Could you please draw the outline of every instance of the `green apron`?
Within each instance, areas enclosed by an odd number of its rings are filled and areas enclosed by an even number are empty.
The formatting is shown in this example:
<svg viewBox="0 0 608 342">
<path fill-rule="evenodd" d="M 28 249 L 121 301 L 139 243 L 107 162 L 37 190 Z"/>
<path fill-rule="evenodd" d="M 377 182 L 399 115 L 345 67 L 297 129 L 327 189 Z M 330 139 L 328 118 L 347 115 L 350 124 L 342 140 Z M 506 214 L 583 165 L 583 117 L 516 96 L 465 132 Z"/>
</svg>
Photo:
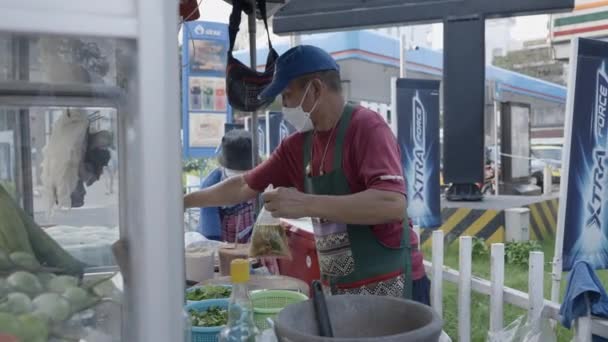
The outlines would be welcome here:
<svg viewBox="0 0 608 342">
<path fill-rule="evenodd" d="M 403 222 L 403 231 L 401 243 L 399 248 L 389 248 L 380 243 L 374 234 L 371 226 L 343 224 L 325 221 L 321 219 L 313 218 L 313 225 L 321 275 L 325 283 L 329 285 L 332 294 L 336 294 L 339 289 L 344 293 L 402 296 L 408 299 L 412 299 L 411 256 L 409 224 L 406 216 Z M 351 191 L 346 177 L 342 167 L 343 148 L 345 135 L 354 111 L 354 106 L 347 104 L 337 127 L 332 171 L 323 175 L 312 176 L 307 172 L 311 169 L 311 158 L 313 131 L 306 134 L 304 149 L 304 188 L 306 193 L 322 195 L 350 195 Z M 396 275 L 386 280 L 387 275 Z M 404 282 L 399 280 L 404 276 Z"/>
</svg>

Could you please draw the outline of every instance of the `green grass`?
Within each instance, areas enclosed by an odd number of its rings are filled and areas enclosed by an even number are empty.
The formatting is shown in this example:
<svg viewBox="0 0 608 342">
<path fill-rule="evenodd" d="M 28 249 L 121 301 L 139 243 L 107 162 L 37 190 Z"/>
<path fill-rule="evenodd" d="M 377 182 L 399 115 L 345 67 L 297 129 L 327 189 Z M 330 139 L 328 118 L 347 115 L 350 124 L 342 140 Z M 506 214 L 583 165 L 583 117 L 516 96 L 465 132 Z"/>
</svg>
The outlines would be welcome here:
<svg viewBox="0 0 608 342">
<path fill-rule="evenodd" d="M 473 293 L 471 297 L 471 341 L 486 341 L 489 324 L 489 296 Z M 458 285 L 444 281 L 443 293 L 444 329 L 454 342 L 458 340 Z M 505 286 L 528 292 L 528 267 L 509 264 L 505 263 Z M 545 261 L 544 288 L 545 298 L 549 299 L 551 290 L 551 263 L 554 253 L 554 240 L 542 242 Z M 490 279 L 490 255 L 474 258 L 472 267 L 473 275 L 486 279 Z M 458 243 L 452 243 L 444 253 L 444 265 L 454 269 L 458 269 L 459 260 Z M 505 303 L 504 308 L 504 326 L 512 322 L 518 317 L 525 314 L 527 311 Z M 572 340 L 572 331 L 559 326 L 557 330 L 558 341 L 568 342 Z M 608 271 L 603 270 L 596 273 L 604 285 L 608 284 Z M 431 248 L 423 249 L 425 260 L 432 260 Z M 561 293 L 564 294 L 568 275 L 564 272 Z"/>
</svg>

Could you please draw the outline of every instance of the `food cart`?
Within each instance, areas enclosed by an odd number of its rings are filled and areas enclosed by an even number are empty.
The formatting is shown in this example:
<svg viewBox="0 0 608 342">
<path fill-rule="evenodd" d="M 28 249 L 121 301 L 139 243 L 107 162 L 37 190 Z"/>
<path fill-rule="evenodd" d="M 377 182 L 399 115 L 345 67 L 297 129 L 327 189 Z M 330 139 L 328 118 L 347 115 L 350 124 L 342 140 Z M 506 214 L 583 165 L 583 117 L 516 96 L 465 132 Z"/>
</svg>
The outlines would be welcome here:
<svg viewBox="0 0 608 342">
<path fill-rule="evenodd" d="M 77 321 L 76 325 L 101 326 L 103 319 L 114 323 L 103 341 L 184 341 L 183 293 L 184 267 L 182 197 L 180 183 L 181 179 L 180 140 L 178 55 L 175 48 L 180 21 L 176 1 L 152 0 L 109 0 L 101 2 L 47 1 L 2 1 L 0 5 L 0 154 L 2 169 L 0 182 L 27 213 L 34 215 L 38 224 L 48 227 L 105 227 L 127 241 L 126 260 L 131 272 L 115 284 L 124 289 L 123 301 L 113 310 Z M 45 170 L 41 168 L 45 155 L 44 147 L 52 138 L 56 122 L 70 115 L 89 119 L 88 134 L 103 131 L 113 131 L 114 162 L 117 167 L 116 180 L 110 189 L 104 189 L 104 178 L 86 188 L 83 203 L 76 208 L 65 208 L 45 196 L 44 185 Z M 117 268 L 113 262 L 100 260 L 95 267 L 87 267 L 84 279 L 113 273 Z M 92 251 L 111 254 L 110 244 L 81 251 L 83 256 L 91 256 Z"/>
</svg>

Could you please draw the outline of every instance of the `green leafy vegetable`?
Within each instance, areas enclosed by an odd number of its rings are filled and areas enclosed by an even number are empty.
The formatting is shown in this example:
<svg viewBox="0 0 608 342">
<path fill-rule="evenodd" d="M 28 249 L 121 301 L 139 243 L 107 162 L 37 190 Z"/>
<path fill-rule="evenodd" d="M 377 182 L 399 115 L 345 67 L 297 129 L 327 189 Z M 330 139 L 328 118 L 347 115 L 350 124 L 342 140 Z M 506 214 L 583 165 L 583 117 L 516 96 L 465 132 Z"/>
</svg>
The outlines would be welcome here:
<svg viewBox="0 0 608 342">
<path fill-rule="evenodd" d="M 17 271 L 10 275 L 7 279 L 8 284 L 13 290 L 13 291 L 26 293 L 30 296 L 35 296 L 43 291 L 42 285 L 36 276 L 28 272 L 22 271 Z"/>
<path fill-rule="evenodd" d="M 42 267 L 34 255 L 27 253 L 18 251 L 18 252 L 11 253 L 9 257 L 11 262 L 19 268 L 24 269 L 30 271 L 37 271 Z"/>
<path fill-rule="evenodd" d="M 90 294 L 87 290 L 77 287 L 73 287 L 66 289 L 62 296 L 68 300 L 74 312 L 78 312 L 87 307 L 98 301 L 98 299 Z"/>
<path fill-rule="evenodd" d="M 20 336 L 22 328 L 22 325 L 18 318 L 12 314 L 0 312 L 0 332 L 5 333 L 11 334 L 16 336 Z"/>
<path fill-rule="evenodd" d="M 222 308 L 216 307 L 211 307 L 206 310 L 202 312 L 198 312 L 194 310 L 190 310 L 190 317 L 192 322 L 192 326 L 199 327 L 216 327 L 226 325 L 228 320 L 228 315 L 227 310 Z"/>
<path fill-rule="evenodd" d="M 0 298 L 2 298 L 7 295 L 10 291 L 10 287 L 8 283 L 5 278 L 0 278 Z"/>
<path fill-rule="evenodd" d="M 55 293 L 45 293 L 40 295 L 33 300 L 34 312 L 45 316 L 53 322 L 58 323 L 64 321 L 69 318 L 71 312 L 71 308 L 68 300 L 59 295 Z"/>
<path fill-rule="evenodd" d="M 187 300 L 194 301 L 199 301 L 211 299 L 216 299 L 229 298 L 231 294 L 231 290 L 229 287 L 219 286 L 206 286 L 204 287 L 200 287 L 193 290 L 187 292 L 186 296 Z"/>
<path fill-rule="evenodd" d="M 74 277 L 70 276 L 59 276 L 52 278 L 49 282 L 47 287 L 48 291 L 60 294 L 64 293 L 68 288 L 74 287 L 78 286 L 78 279 Z"/>
<path fill-rule="evenodd" d="M 5 300 L 0 305 L 0 312 L 3 312 L 17 314 L 22 314 L 29 313 L 33 308 L 32 302 L 30 298 L 25 294 L 17 292 L 9 294 Z"/>
<path fill-rule="evenodd" d="M 37 276 L 43 288 L 47 289 L 49 285 L 50 281 L 56 277 L 55 274 L 47 272 L 40 272 L 42 273 L 38 273 Z"/>
<path fill-rule="evenodd" d="M 29 314 L 19 316 L 19 320 L 23 327 L 27 329 L 23 329 L 22 336 L 24 342 L 47 342 L 49 335 L 49 330 L 47 322 L 42 318 L 35 315 Z"/>
<path fill-rule="evenodd" d="M 10 260 L 8 254 L 4 251 L 0 249 L 0 271 L 7 271 L 13 268 L 14 265 L 13 264 Z"/>
</svg>

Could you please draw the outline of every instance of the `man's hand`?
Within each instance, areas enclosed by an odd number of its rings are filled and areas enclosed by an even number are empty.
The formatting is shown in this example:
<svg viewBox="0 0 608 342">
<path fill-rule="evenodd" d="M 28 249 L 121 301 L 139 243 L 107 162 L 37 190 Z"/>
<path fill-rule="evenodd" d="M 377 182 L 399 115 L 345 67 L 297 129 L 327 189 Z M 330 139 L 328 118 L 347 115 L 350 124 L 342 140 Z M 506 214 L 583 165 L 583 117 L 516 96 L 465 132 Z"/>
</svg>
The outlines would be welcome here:
<svg viewBox="0 0 608 342">
<path fill-rule="evenodd" d="M 308 209 L 310 204 L 308 201 L 310 196 L 292 188 L 278 188 L 262 194 L 262 198 L 265 204 L 265 209 L 271 213 L 273 217 L 278 218 L 296 219 L 310 216 L 310 213 Z"/>
<path fill-rule="evenodd" d="M 119 267 L 122 276 L 125 281 L 130 277 L 129 259 L 128 245 L 127 241 L 123 239 L 119 239 L 119 240 L 115 242 L 112 246 L 112 251 L 115 259 Z"/>
</svg>

